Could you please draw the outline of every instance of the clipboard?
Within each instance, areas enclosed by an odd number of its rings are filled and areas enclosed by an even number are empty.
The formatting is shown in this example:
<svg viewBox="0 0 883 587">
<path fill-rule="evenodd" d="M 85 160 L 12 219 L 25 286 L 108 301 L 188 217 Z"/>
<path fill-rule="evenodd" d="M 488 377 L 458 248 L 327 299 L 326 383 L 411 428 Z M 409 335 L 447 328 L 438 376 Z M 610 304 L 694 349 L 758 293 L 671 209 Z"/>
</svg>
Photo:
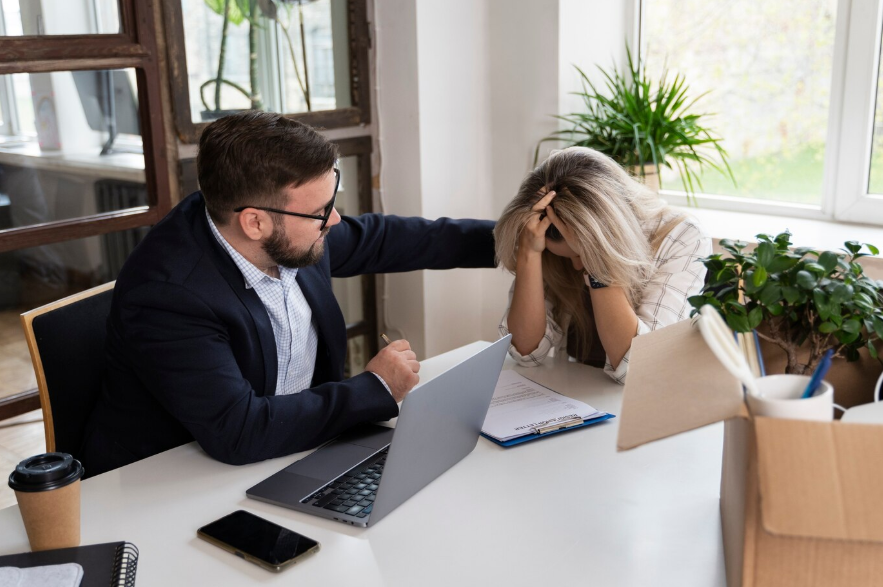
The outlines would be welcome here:
<svg viewBox="0 0 883 587">
<path fill-rule="evenodd" d="M 615 418 L 615 414 L 605 413 L 600 416 L 572 423 L 565 423 L 544 429 L 540 429 L 533 433 L 531 433 L 504 441 L 498 440 L 482 432 L 481 436 L 500 446 L 507 448 L 516 445 L 551 436 L 555 434 L 572 431 L 583 428 Z"/>
</svg>

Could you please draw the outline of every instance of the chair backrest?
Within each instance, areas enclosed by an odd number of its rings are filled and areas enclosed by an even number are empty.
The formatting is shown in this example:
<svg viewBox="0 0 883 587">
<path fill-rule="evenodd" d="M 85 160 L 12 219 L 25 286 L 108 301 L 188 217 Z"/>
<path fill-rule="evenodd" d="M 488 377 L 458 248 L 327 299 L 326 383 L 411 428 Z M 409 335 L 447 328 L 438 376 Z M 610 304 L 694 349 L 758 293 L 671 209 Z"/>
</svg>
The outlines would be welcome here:
<svg viewBox="0 0 883 587">
<path fill-rule="evenodd" d="M 57 451 L 70 453 L 76 458 L 83 442 L 87 422 L 101 391 L 105 365 L 106 320 L 109 314 L 114 283 L 110 282 L 22 314 L 21 318 L 36 375 L 44 420 L 47 452 Z"/>
</svg>

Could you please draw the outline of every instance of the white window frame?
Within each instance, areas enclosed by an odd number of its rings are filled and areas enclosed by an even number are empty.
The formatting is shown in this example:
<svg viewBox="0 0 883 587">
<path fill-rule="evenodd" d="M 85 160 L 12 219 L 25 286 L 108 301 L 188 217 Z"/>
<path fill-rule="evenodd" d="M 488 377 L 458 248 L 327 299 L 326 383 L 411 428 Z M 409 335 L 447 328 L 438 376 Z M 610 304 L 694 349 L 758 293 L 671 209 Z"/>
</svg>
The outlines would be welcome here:
<svg viewBox="0 0 883 587">
<path fill-rule="evenodd" d="M 820 206 L 794 204 L 720 195 L 696 193 L 698 207 L 769 215 L 870 224 L 883 224 L 883 195 L 868 194 L 868 188 L 881 40 L 883 28 L 883 0 L 839 0 L 834 42 L 829 109 L 823 179 L 823 192 Z M 633 51 L 643 51 L 641 24 L 648 0 L 635 0 L 638 4 Z M 661 195 L 672 204 L 686 206 L 690 204 L 684 191 L 662 190 Z"/>
</svg>

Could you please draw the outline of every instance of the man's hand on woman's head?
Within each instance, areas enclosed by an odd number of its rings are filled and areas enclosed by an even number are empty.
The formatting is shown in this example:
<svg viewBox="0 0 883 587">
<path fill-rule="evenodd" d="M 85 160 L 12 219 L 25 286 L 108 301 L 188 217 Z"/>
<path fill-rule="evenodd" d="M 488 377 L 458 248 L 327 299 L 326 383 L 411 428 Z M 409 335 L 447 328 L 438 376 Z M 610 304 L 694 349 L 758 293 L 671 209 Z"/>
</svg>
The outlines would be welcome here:
<svg viewBox="0 0 883 587">
<path fill-rule="evenodd" d="M 520 237 L 519 248 L 525 251 L 540 253 L 546 248 L 545 234 L 552 222 L 549 212 L 553 209 L 549 206 L 556 194 L 554 191 L 548 191 L 544 186 L 539 193 L 542 197 L 531 209 L 531 213 L 526 224 L 522 230 Z"/>
</svg>

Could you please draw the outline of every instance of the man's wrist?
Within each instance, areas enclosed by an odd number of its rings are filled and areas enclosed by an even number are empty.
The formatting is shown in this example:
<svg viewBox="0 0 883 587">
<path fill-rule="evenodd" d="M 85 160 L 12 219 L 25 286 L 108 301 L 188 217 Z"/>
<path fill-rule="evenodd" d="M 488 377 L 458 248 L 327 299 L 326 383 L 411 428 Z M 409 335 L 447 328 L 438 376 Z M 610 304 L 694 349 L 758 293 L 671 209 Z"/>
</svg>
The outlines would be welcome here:
<svg viewBox="0 0 883 587">
<path fill-rule="evenodd" d="M 389 386 L 383 378 L 378 374 L 370 371 L 368 372 L 375 376 L 389 393 L 392 394 L 391 390 Z"/>
</svg>

